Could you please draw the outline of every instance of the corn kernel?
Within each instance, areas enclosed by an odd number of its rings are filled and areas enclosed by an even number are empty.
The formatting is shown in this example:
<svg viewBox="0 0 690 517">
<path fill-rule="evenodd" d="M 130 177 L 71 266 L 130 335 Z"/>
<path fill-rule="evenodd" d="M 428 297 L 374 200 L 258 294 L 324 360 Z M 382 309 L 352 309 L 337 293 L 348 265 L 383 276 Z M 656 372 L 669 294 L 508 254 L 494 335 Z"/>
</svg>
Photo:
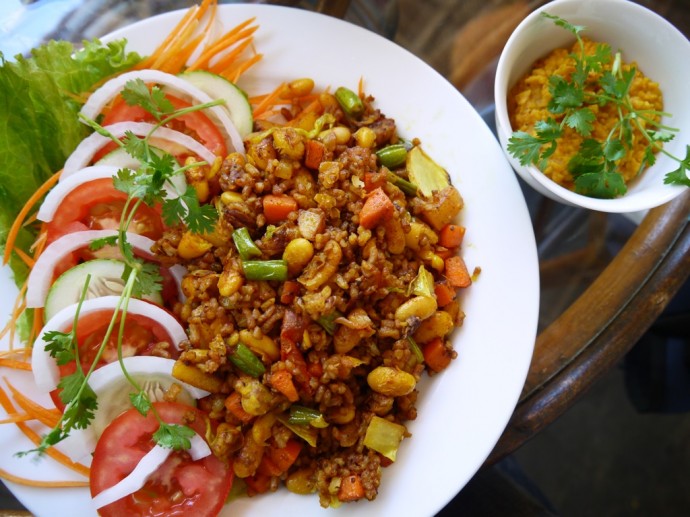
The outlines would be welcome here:
<svg viewBox="0 0 690 517">
<path fill-rule="evenodd" d="M 212 248 L 212 244 L 198 235 L 187 231 L 181 237 L 177 250 L 179 256 L 183 259 L 190 259 L 197 258 L 203 255 Z"/>
<path fill-rule="evenodd" d="M 358 146 L 366 148 L 371 148 L 375 144 L 376 140 L 376 133 L 370 128 L 365 126 L 360 128 L 355 132 L 354 137 Z"/>
<path fill-rule="evenodd" d="M 221 202 L 226 205 L 232 203 L 240 203 L 244 201 L 240 193 L 230 191 L 226 191 L 221 194 Z"/>
<path fill-rule="evenodd" d="M 238 271 L 232 270 L 225 270 L 220 276 L 218 282 L 218 287 L 220 295 L 226 297 L 230 296 L 237 292 L 242 285 L 244 280 L 242 275 Z"/>
<path fill-rule="evenodd" d="M 312 243 L 308 240 L 304 238 L 297 238 L 289 242 L 283 253 L 283 259 L 288 263 L 288 271 L 292 274 L 298 274 L 311 260 L 314 254 L 314 248 Z"/>
</svg>

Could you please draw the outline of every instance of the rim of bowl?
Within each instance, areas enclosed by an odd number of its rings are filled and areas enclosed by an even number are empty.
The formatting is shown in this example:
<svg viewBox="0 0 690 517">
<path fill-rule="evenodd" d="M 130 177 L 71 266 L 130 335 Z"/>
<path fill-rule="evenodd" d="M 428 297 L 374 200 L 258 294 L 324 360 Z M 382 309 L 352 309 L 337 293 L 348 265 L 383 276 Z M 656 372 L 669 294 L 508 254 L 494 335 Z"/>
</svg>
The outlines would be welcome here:
<svg viewBox="0 0 690 517">
<path fill-rule="evenodd" d="M 507 140 L 512 132 L 506 101 L 508 88 L 513 85 L 508 83 L 511 68 L 505 64 L 514 54 L 514 44 L 522 35 L 525 29 L 532 25 L 541 13 L 556 8 L 572 7 L 583 12 L 589 5 L 593 6 L 612 5 L 652 19 L 664 26 L 679 39 L 680 44 L 685 43 L 690 51 L 690 42 L 673 24 L 650 9 L 629 0 L 554 0 L 540 6 L 527 15 L 514 30 L 505 44 L 498 61 L 494 83 L 494 95 L 496 128 L 502 150 L 515 170 L 531 187 L 550 198 L 566 204 L 604 212 L 617 213 L 625 213 L 642 211 L 664 204 L 682 193 L 687 187 L 676 185 L 660 185 L 660 189 L 653 195 L 644 195 L 644 190 L 626 194 L 615 199 L 603 199 L 591 197 L 576 193 L 558 184 L 549 178 L 534 165 L 522 166 L 506 149 Z M 553 49 L 546 48 L 544 54 Z"/>
</svg>

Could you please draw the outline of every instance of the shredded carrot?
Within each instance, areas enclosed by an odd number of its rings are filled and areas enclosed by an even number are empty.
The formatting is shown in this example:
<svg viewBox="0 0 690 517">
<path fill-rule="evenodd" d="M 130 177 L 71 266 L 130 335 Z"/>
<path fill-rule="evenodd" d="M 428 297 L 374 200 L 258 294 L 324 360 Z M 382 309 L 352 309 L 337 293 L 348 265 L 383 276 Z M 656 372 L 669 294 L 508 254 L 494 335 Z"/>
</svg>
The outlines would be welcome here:
<svg viewBox="0 0 690 517">
<path fill-rule="evenodd" d="M 221 74 L 225 78 L 234 83 L 238 81 L 241 76 L 252 66 L 263 58 L 263 54 L 256 54 L 244 61 L 236 63 L 226 71 Z"/>
<path fill-rule="evenodd" d="M 14 475 L 0 468 L 0 478 L 17 484 L 41 488 L 57 488 L 80 487 L 88 487 L 89 483 L 85 481 L 46 481 L 34 480 Z"/>
<path fill-rule="evenodd" d="M 187 25 L 194 19 L 200 10 L 204 9 L 204 3 L 200 6 L 192 6 L 158 47 L 145 59 L 144 59 L 133 68 L 138 69 L 142 69 L 151 68 L 153 63 L 163 54 L 167 55 L 166 51 L 168 46 L 177 38 L 180 32 L 184 31 Z"/>
<path fill-rule="evenodd" d="M 27 216 L 36 203 L 56 184 L 62 171 L 60 170 L 45 181 L 30 197 L 20 211 L 14 221 L 7 235 L 3 260 L 3 265 L 9 262 L 12 251 L 15 250 L 15 244 L 20 230 Z"/>
<path fill-rule="evenodd" d="M 88 478 L 89 474 L 89 468 L 81 464 L 74 462 L 69 458 L 52 447 L 46 450 L 47 455 L 72 470 L 83 475 Z M 31 428 L 24 422 L 16 422 L 17 426 L 28 439 L 36 446 L 40 445 L 41 441 L 41 437 Z M 10 400 L 6 392 L 0 386 L 0 404 L 8 414 L 16 413 L 15 407 Z"/>
<path fill-rule="evenodd" d="M 0 340 L 9 332 L 9 340 L 10 350 L 14 350 L 14 343 L 16 331 L 16 324 L 18 319 L 25 309 L 26 308 L 26 304 L 24 296 L 26 292 L 28 284 L 28 277 L 21 287 L 18 293 L 10 316 L 6 325 L 0 333 Z"/>
<path fill-rule="evenodd" d="M 209 71 L 219 74 L 229 68 L 241 53 L 243 52 L 251 45 L 252 41 L 250 38 L 240 43 L 233 49 L 225 55 L 220 58 L 215 64 L 209 67 Z"/>
<path fill-rule="evenodd" d="M 191 37 L 192 33 L 198 28 L 199 23 L 197 19 L 193 19 L 184 29 L 166 51 L 166 52 L 158 57 L 152 64 L 151 68 L 158 69 L 173 74 L 180 71 L 175 69 L 169 64 L 174 61 L 180 50 Z"/>
<path fill-rule="evenodd" d="M 0 420 L 0 424 L 23 422 L 34 420 L 33 416 L 23 413 L 13 413 L 9 415 L 8 414 L 7 418 Z"/>
<path fill-rule="evenodd" d="M 360 79 L 358 83 L 358 96 L 361 98 L 363 98 L 365 94 L 364 89 L 364 78 L 362 77 L 360 77 Z"/>
<path fill-rule="evenodd" d="M 15 246 L 14 251 L 25 264 L 30 268 L 34 267 L 35 261 L 29 255 L 24 252 L 21 248 L 16 247 Z"/>
<path fill-rule="evenodd" d="M 16 360 L 3 358 L 0 358 L 0 367 L 6 367 L 19 370 L 24 370 L 31 371 L 31 364 L 27 362 L 23 361 Z"/>
<path fill-rule="evenodd" d="M 247 26 L 253 22 L 256 18 L 250 18 L 232 29 L 216 41 L 197 58 L 188 68 L 188 70 L 207 69 L 211 60 L 221 52 L 229 48 L 234 44 L 244 39 L 248 39 L 251 43 L 251 38 L 258 28 L 257 26 L 247 28 Z"/>
<path fill-rule="evenodd" d="M 52 409 L 44 407 L 24 395 L 20 392 L 11 384 L 7 378 L 4 378 L 5 382 L 12 393 L 13 397 L 22 410 L 50 428 L 54 428 L 58 423 L 61 416 L 61 412 L 54 408 Z"/>
<path fill-rule="evenodd" d="M 267 95 L 255 106 L 253 110 L 253 114 L 255 118 L 259 116 L 281 99 L 280 97 L 282 92 L 286 85 L 284 81 L 275 89 L 271 93 Z"/>
</svg>

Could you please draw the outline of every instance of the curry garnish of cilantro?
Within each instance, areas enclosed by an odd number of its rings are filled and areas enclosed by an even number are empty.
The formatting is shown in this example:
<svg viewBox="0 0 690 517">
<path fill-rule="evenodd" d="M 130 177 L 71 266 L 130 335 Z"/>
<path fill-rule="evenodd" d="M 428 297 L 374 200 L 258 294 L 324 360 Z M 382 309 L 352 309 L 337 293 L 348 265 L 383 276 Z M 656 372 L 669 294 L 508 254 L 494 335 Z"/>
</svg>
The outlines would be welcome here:
<svg viewBox="0 0 690 517">
<path fill-rule="evenodd" d="M 686 146 L 685 158 L 679 158 L 664 150 L 663 143 L 671 141 L 678 130 L 664 125 L 657 121 L 658 117 L 669 114 L 650 110 L 638 110 L 631 104 L 629 89 L 638 71 L 633 67 L 623 70 L 620 53 L 613 54 L 608 44 L 598 44 L 594 53 L 590 55 L 586 54 L 581 34 L 585 30 L 584 26 L 571 24 L 562 18 L 546 13 L 541 14 L 575 35 L 580 52 L 571 54 L 575 64 L 575 70 L 568 79 L 558 76 L 550 77 L 549 91 L 552 97 L 546 109 L 555 116 L 537 122 L 534 127 L 534 135 L 524 131 L 516 131 L 509 140 L 507 151 L 523 165 L 533 164 L 543 170 L 550 157 L 555 151 L 566 126 L 571 128 L 584 137 L 580 147 L 567 166 L 574 179 L 575 191 L 586 196 L 608 199 L 620 196 L 627 192 L 627 186 L 617 167 L 617 162 L 631 150 L 633 143 L 633 132 L 636 128 L 646 141 L 641 169 L 656 163 L 656 153 L 661 152 L 680 164 L 677 169 L 666 174 L 663 183 L 690 186 L 690 145 Z M 604 142 L 600 142 L 590 137 L 596 117 L 591 106 L 613 103 L 620 118 Z M 596 88 L 590 88 L 592 77 L 596 78 Z"/>
<path fill-rule="evenodd" d="M 86 429 L 94 419 L 98 404 L 96 395 L 89 386 L 88 381 L 113 333 L 117 335 L 118 360 L 124 376 L 135 389 L 129 396 L 132 406 L 145 416 L 150 412 L 156 417 L 159 427 L 152 437 L 158 445 L 176 450 L 189 448 L 194 432 L 186 426 L 166 423 L 160 418 L 148 394 L 134 377 L 127 372 L 122 353 L 122 343 L 129 300 L 160 291 L 162 279 L 157 266 L 135 256 L 132 245 L 127 240 L 127 229 L 141 204 L 154 205 L 160 203 L 166 223 L 170 226 L 182 224 L 195 234 L 212 232 L 219 218 L 214 205 L 200 205 L 193 187 L 187 186 L 185 192 L 176 192 L 179 197 L 169 198 L 166 188 L 174 188 L 173 176 L 184 173 L 186 168 L 206 165 L 206 162 L 196 162 L 180 167 L 173 156 L 153 149 L 150 144 L 150 138 L 157 128 L 182 115 L 218 104 L 216 101 L 176 110 L 157 86 L 150 88 L 138 79 L 127 83 L 122 95 L 128 104 L 142 106 L 158 120 L 147 137 L 139 137 L 128 131 L 121 141 L 93 120 L 81 119 L 100 134 L 106 135 L 141 163 L 138 169 L 121 168 L 113 178 L 114 187 L 128 195 L 116 235 L 91 241 L 90 248 L 96 250 L 106 245 L 117 246 L 125 266 L 122 276 L 124 287 L 104 337 L 88 370 L 84 371 L 80 366 L 75 328 L 88 284 L 84 288 L 75 316 L 75 322 L 70 333 L 54 332 L 46 334 L 46 349 L 59 365 L 74 361 L 78 366 L 75 372 L 62 378 L 58 385 L 61 399 L 66 408 L 58 423 L 42 440 L 35 450 L 19 453 L 42 452 L 66 438 L 73 429 Z"/>
</svg>

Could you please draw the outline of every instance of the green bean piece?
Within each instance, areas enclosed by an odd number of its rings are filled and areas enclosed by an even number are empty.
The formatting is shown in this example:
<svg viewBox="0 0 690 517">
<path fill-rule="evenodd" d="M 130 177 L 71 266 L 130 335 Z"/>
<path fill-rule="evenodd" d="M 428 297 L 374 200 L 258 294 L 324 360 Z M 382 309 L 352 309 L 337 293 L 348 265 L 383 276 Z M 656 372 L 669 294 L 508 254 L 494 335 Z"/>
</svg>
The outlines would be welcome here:
<svg viewBox="0 0 690 517">
<path fill-rule="evenodd" d="M 290 414 L 287 422 L 293 425 L 310 425 L 319 428 L 327 427 L 327 424 L 322 414 L 318 410 L 300 405 L 292 405 L 290 408 Z"/>
<path fill-rule="evenodd" d="M 394 172 L 388 171 L 387 176 L 387 180 L 404 192 L 406 195 L 413 196 L 417 196 L 418 192 L 417 186 L 411 182 L 403 178 Z"/>
<path fill-rule="evenodd" d="M 335 92 L 336 99 L 347 115 L 353 118 L 358 118 L 364 113 L 364 105 L 358 95 L 351 90 L 345 87 L 339 87 Z"/>
<path fill-rule="evenodd" d="M 243 372 L 253 377 L 260 377 L 266 370 L 264 365 L 261 361 L 247 346 L 242 343 L 238 343 L 233 353 L 229 357 L 230 361 Z"/>
<path fill-rule="evenodd" d="M 286 281 L 288 274 L 288 268 L 286 260 L 267 260 L 263 261 L 253 260 L 242 260 L 242 266 L 245 277 L 249 280 L 265 280 Z"/>
<path fill-rule="evenodd" d="M 343 315 L 337 310 L 325 315 L 319 317 L 316 321 L 328 334 L 332 336 L 334 334 L 336 325 L 334 320 Z"/>
<path fill-rule="evenodd" d="M 407 156 L 407 150 L 404 144 L 392 144 L 376 151 L 376 154 L 380 164 L 390 169 L 394 169 L 404 164 Z"/>
<path fill-rule="evenodd" d="M 246 260 L 255 257 L 259 257 L 262 253 L 252 239 L 246 226 L 233 231 L 232 236 L 233 240 L 242 260 Z"/>
</svg>

